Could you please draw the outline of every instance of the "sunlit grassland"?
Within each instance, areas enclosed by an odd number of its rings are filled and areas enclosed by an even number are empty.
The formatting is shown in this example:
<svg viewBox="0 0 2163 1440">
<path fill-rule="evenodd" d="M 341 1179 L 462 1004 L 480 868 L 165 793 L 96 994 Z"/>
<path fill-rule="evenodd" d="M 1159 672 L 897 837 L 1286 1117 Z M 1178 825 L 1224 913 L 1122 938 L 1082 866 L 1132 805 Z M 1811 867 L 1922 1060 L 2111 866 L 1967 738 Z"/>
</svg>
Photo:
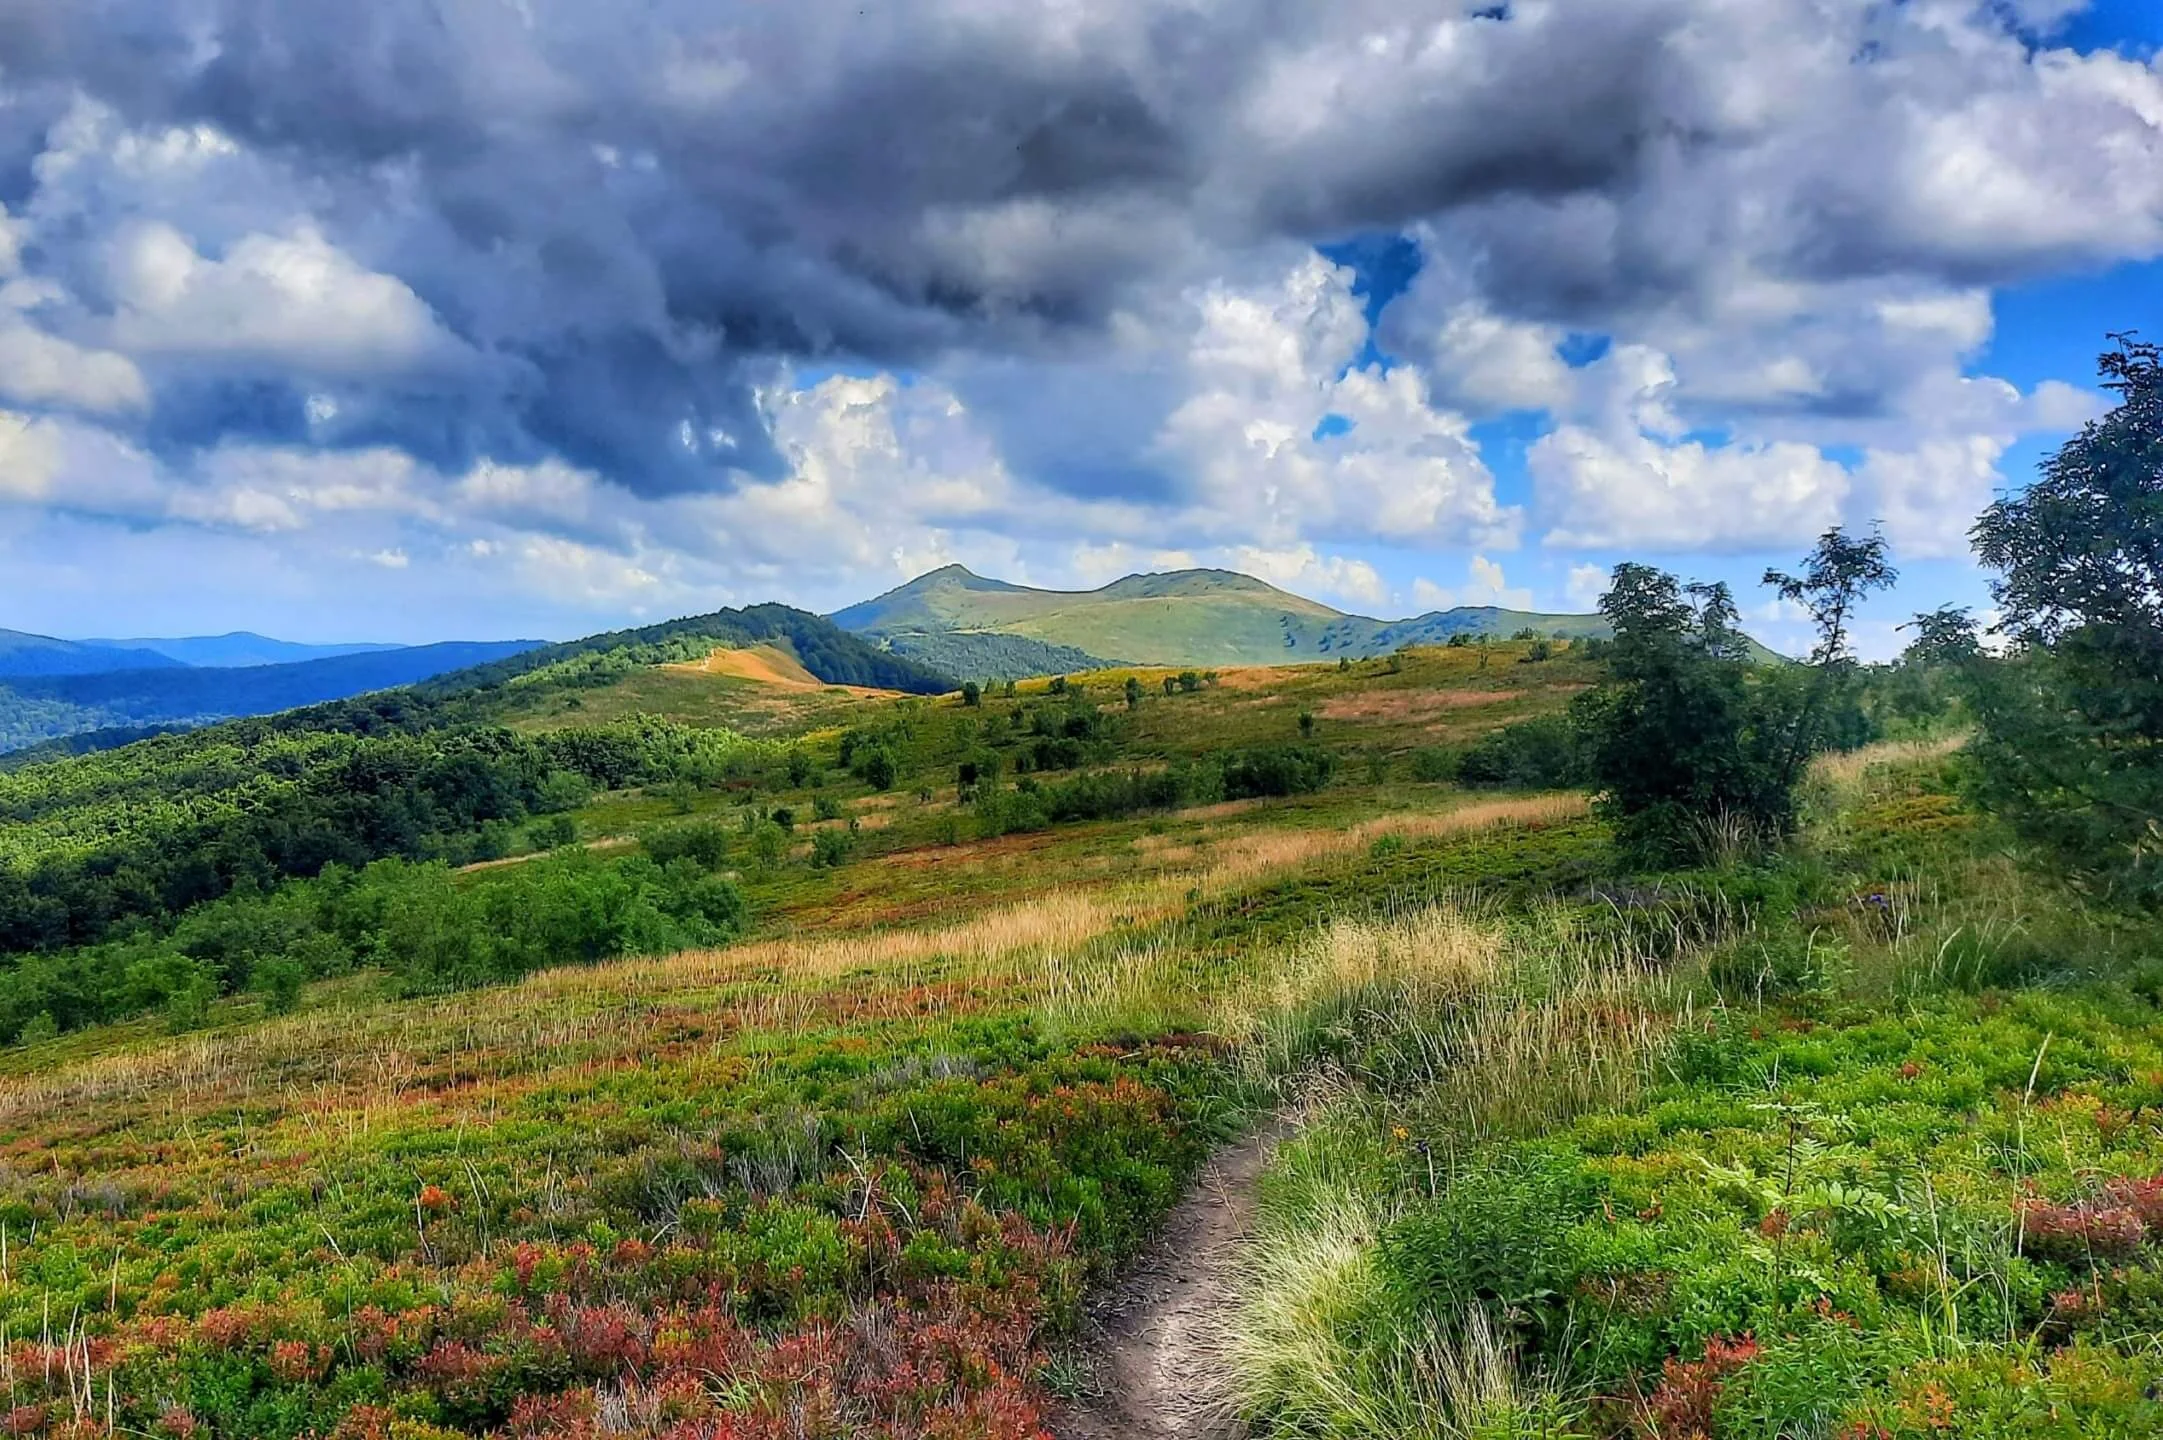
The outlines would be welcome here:
<svg viewBox="0 0 2163 1440">
<path fill-rule="evenodd" d="M 1323 1053 L 1312 1121 L 1274 1163 L 1225 1356 L 1227 1389 L 1268 1433 L 1345 1436 L 2127 1436 L 2157 1433 L 2163 1335 L 2163 1020 L 2155 1006 L 2158 941 L 2029 876 L 1957 799 L 1949 742 L 1877 747 L 1818 766 L 1810 829 L 1787 854 L 1743 868 L 1681 878 L 1615 907 L 1612 927 L 1585 910 L 1519 916 L 1484 929 L 1494 979 L 1438 1006 L 1399 994 L 1343 1025 L 1344 1046 Z M 1676 919 L 1665 937 L 1639 920 L 1664 908 Z"/>
<path fill-rule="evenodd" d="M 229 1001 L 206 1033 L 170 1038 L 141 1025 L 86 1032 L 10 1054 L 0 1099 L 0 1326 L 31 1344 L 4 1376 L 28 1434 L 61 1422 L 99 1425 L 108 1391 L 121 1428 L 287 1434 L 361 1424 L 417 1435 L 490 1430 L 543 1413 L 616 1415 L 627 1432 L 661 1434 L 685 1415 L 729 1415 L 743 1434 L 798 1434 L 804 1413 L 915 1435 L 970 1416 L 976 1433 L 1022 1436 L 1041 1420 L 1038 1371 L 1071 1314 L 1079 1283 L 1138 1241 L 1201 1157 L 1327 1034 L 1335 991 L 1425 963 L 1421 943 L 1374 939 L 1421 923 L 1418 897 L 1483 891 L 1521 848 L 1534 871 L 1598 845 L 1580 796 L 1473 798 L 1425 787 L 1383 814 L 1375 790 L 1061 830 L 1008 866 L 1009 841 L 873 854 L 822 878 L 863 901 L 781 909 L 767 935 L 729 948 L 560 971 L 445 999 L 379 1001 L 362 979 L 317 986 L 300 1014 L 271 1020 Z M 880 1334 L 948 1378 L 893 1392 L 895 1355 Z M 790 1358 L 806 1344 L 845 1355 L 808 1373 Z M 725 1338 L 685 1351 L 678 1331 Z M 1374 918 L 1338 914 L 1356 894 Z"/>
</svg>

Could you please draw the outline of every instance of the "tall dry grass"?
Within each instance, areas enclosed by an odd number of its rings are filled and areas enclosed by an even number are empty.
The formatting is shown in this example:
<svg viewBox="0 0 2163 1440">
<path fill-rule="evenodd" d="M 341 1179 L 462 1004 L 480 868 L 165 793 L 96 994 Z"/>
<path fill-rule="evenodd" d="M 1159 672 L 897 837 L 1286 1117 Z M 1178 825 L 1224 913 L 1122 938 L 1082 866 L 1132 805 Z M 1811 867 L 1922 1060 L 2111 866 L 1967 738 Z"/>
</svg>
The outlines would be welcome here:
<svg viewBox="0 0 2163 1440">
<path fill-rule="evenodd" d="M 1442 905 L 1376 922 L 1332 925 L 1272 979 L 1240 992 L 1279 1074 L 1305 1063 L 1329 1076 L 1305 1133 L 1278 1155 L 1237 1287 L 1237 1304 L 1221 1361 L 1227 1390 L 1294 1433 L 1444 1439 L 1547 1435 L 1567 1409 L 1547 1379 L 1520 1375 L 1485 1313 L 1474 1310 L 1441 1327 L 1401 1305 L 1380 1279 L 1376 1243 L 1398 1213 L 1449 1186 L 1459 1158 L 1488 1140 L 1536 1133 L 1591 1111 L 1630 1105 L 1651 1081 L 1674 1015 L 1688 1000 L 1671 966 L 1624 940 L 1591 933 L 1559 910 L 1507 920 L 1474 907 Z M 1421 1137 L 1426 1174 L 1406 1189 L 1405 1155 L 1388 1134 Z"/>
<path fill-rule="evenodd" d="M 350 1004 L 183 1037 L 146 1036 L 129 1047 L 44 1071 L 0 1078 L 0 1124 L 112 1101 L 174 1110 L 265 1096 L 364 1096 L 391 1105 L 416 1076 L 448 1055 L 486 1054 L 495 1075 L 518 1074 L 567 1060 L 639 1053 L 674 1019 L 689 1017 L 722 1034 L 801 1028 L 833 1014 L 836 988 L 850 988 L 850 1017 L 934 1017 L 947 1007 L 978 1004 L 985 990 L 1019 986 L 1014 1003 L 1044 1003 L 1058 1023 L 1093 1024 L 1116 1014 L 1191 1016 L 1204 988 L 1185 975 L 1179 938 L 1123 939 L 1181 916 L 1195 898 L 1222 899 L 1285 874 L 1363 854 L 1383 834 L 1424 837 L 1569 819 L 1584 810 L 1579 796 L 1538 796 L 1479 802 L 1440 812 L 1387 817 L 1340 830 L 1251 832 L 1190 856 L 1191 862 L 1141 877 L 1057 890 L 936 925 L 803 935 L 537 973 L 516 984 L 433 999 Z"/>
</svg>

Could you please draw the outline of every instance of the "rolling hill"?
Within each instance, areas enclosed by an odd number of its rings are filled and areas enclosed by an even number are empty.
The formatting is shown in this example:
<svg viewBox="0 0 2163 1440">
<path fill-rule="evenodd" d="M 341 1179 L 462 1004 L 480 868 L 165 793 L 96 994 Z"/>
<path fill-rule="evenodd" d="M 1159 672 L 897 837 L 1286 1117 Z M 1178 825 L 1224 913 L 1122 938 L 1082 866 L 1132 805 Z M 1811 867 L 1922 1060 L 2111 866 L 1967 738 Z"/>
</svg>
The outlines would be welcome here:
<svg viewBox="0 0 2163 1440">
<path fill-rule="evenodd" d="M 120 669 L 177 668 L 183 663 L 153 650 L 133 646 L 130 642 L 72 641 L 11 630 L 0 630 L 0 679 L 22 676 L 52 676 L 87 674 Z"/>
<path fill-rule="evenodd" d="M 9 675 L 0 684 L 0 753 L 100 731 L 116 731 L 128 739 L 147 729 L 188 726 L 279 711 L 413 683 L 529 651 L 540 641 L 456 642 L 282 664 L 232 668 L 191 668 L 160 656 L 162 667 L 59 674 Z"/>
<path fill-rule="evenodd" d="M 397 650 L 410 647 L 393 644 L 363 643 L 315 644 L 286 641 L 247 631 L 234 631 L 222 635 L 164 638 L 96 639 L 81 641 L 82 645 L 151 653 L 187 666 L 202 668 L 238 668 L 299 662 Z M 138 665 L 112 668 L 142 668 Z"/>
<path fill-rule="evenodd" d="M 1454 634 L 1507 636 L 1529 627 L 1542 635 L 1589 636 L 1607 633 L 1598 615 L 1543 614 L 1490 607 L 1462 607 L 1393 622 L 1349 614 L 1232 571 L 1196 570 L 1129 576 L 1092 592 L 1043 591 L 983 577 L 954 564 L 835 614 L 834 623 L 904 656 L 942 657 L 949 672 L 1012 678 L 1113 664 L 1228 666 L 1368 658 L 1410 645 L 1445 643 Z"/>
</svg>

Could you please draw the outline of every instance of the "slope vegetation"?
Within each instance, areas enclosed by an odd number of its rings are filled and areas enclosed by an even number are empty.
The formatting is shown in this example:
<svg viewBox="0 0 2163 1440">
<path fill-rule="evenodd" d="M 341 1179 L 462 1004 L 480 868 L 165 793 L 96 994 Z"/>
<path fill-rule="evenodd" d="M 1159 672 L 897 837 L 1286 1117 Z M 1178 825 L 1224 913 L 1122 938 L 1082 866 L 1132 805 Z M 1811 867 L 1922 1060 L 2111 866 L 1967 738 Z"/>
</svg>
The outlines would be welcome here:
<svg viewBox="0 0 2163 1440">
<path fill-rule="evenodd" d="M 534 641 L 441 644 L 291 663 L 235 668 L 190 668 L 154 655 L 150 659 L 163 668 L 103 669 L 92 673 L 11 675 L 0 688 L 0 752 L 93 732 L 191 726 L 244 716 L 266 714 L 420 681 L 532 649 Z"/>
<path fill-rule="evenodd" d="M 934 571 L 886 594 L 836 613 L 834 622 L 902 654 L 943 657 L 949 671 L 1005 679 L 1088 668 L 1088 663 L 1182 666 L 1264 665 L 1375 657 L 1411 645 L 1442 644 L 1455 634 L 1507 636 L 1529 628 L 1544 636 L 1580 637 L 1607 633 L 1599 616 L 1546 614 L 1470 606 L 1392 622 L 1348 614 L 1232 571 L 1198 570 L 1130 576 L 1090 592 L 1046 592 L 979 576 L 957 565 Z"/>
<path fill-rule="evenodd" d="M 70 675 L 122 669 L 149 669 L 173 667 L 182 663 L 154 651 L 122 642 L 71 641 L 11 630 L 0 630 L 0 677 Z"/>
</svg>

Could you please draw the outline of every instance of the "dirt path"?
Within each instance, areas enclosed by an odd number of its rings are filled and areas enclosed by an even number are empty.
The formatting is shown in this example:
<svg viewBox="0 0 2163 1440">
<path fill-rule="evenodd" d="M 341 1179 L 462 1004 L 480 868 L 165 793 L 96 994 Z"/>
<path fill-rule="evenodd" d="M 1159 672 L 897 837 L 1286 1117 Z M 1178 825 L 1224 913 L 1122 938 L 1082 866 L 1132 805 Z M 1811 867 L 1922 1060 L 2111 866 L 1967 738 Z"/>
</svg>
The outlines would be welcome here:
<svg viewBox="0 0 2163 1440">
<path fill-rule="evenodd" d="M 1139 1258 L 1117 1288 L 1093 1309 L 1091 1344 L 1097 1355 L 1092 1398 L 1069 1408 L 1052 1427 L 1059 1440 L 1234 1440 L 1246 1430 L 1227 1410 L 1211 1355 L 1231 1304 L 1231 1268 L 1254 1217 L 1257 1182 L 1276 1143 L 1290 1131 L 1290 1124 L 1275 1120 L 1213 1158 L 1186 1199 L 1172 1212 L 1159 1239 Z"/>
</svg>

